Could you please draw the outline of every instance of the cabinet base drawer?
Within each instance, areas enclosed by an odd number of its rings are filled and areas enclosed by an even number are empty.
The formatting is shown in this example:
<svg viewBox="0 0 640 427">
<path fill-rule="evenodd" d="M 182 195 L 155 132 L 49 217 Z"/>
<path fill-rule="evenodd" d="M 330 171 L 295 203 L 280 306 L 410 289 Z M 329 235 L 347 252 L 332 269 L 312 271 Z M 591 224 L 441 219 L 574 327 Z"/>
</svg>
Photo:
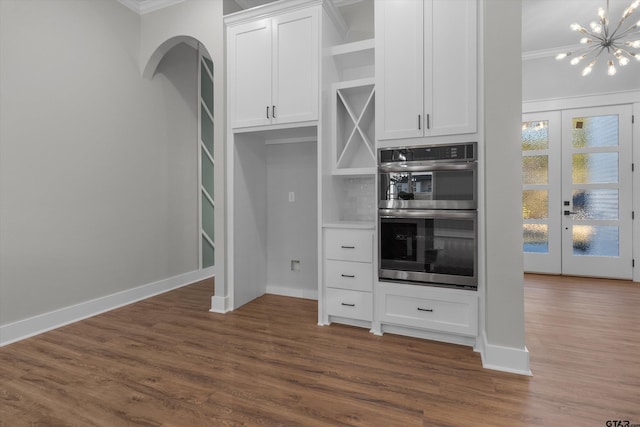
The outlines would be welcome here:
<svg viewBox="0 0 640 427">
<path fill-rule="evenodd" d="M 381 296 L 379 304 L 381 322 L 386 322 L 398 325 L 470 336 L 477 336 L 477 297 L 473 295 L 432 295 L 425 297 L 386 293 Z"/>
<path fill-rule="evenodd" d="M 369 230 L 343 229 L 327 229 L 325 232 L 325 258 L 330 259 L 348 261 L 367 262 L 372 263 L 373 245 L 373 232 Z"/>
<path fill-rule="evenodd" d="M 372 293 L 330 288 L 326 288 L 326 309 L 327 315 L 368 321 L 372 321 Z"/>
<path fill-rule="evenodd" d="M 328 287 L 371 292 L 373 287 L 373 268 L 371 263 L 352 262 L 333 260 L 325 260 L 325 282 Z"/>
</svg>

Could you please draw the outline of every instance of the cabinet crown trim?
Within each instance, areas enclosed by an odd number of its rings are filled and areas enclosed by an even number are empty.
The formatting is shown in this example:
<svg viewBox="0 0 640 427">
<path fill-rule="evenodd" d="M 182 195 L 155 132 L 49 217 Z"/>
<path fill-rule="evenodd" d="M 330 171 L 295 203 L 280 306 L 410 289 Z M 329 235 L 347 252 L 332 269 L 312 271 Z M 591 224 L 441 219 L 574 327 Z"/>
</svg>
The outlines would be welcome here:
<svg viewBox="0 0 640 427">
<path fill-rule="evenodd" d="M 269 18 L 284 13 L 306 8 L 325 4 L 325 0 L 292 0 L 288 1 L 278 1 L 237 12 L 224 16 L 224 22 L 226 26 L 231 26 L 254 21 L 260 19 Z"/>
</svg>

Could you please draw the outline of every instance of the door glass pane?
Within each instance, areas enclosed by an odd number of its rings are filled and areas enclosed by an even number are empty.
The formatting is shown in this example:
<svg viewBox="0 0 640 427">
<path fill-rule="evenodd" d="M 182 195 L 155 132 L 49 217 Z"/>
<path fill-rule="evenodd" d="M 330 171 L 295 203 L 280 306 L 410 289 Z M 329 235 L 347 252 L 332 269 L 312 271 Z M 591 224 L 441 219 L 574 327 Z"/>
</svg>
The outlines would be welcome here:
<svg viewBox="0 0 640 427">
<path fill-rule="evenodd" d="M 522 131 L 522 151 L 549 149 L 548 129 L 548 121 L 536 121 L 534 122 L 523 122 Z"/>
<path fill-rule="evenodd" d="M 211 119 L 204 106 L 201 106 L 201 138 L 204 145 L 213 157 L 214 151 L 213 149 L 214 145 L 214 125 Z"/>
<path fill-rule="evenodd" d="M 582 190 L 573 190 L 573 210 L 575 213 L 574 219 L 579 220 L 591 219 L 600 220 L 619 220 L 619 193 L 617 189 L 602 189 Z"/>
<path fill-rule="evenodd" d="M 548 218 L 548 190 L 523 190 L 523 202 L 522 209 L 523 219 L 544 219 Z"/>
<path fill-rule="evenodd" d="M 207 72 L 206 66 L 201 62 L 201 97 L 206 106 L 213 115 L 213 84 L 212 80 Z"/>
<path fill-rule="evenodd" d="M 611 115 L 609 116 L 602 116 L 578 118 L 573 118 L 572 139 L 573 148 L 598 147 L 613 147 L 618 145 L 618 115 Z"/>
<path fill-rule="evenodd" d="M 615 226 L 574 225 L 572 229 L 573 247 L 573 255 L 580 256 L 619 256 L 619 228 Z"/>
<path fill-rule="evenodd" d="M 203 237 L 202 240 L 202 263 L 204 268 L 210 267 L 214 265 L 215 257 L 214 247 Z"/>
<path fill-rule="evenodd" d="M 573 154 L 572 163 L 572 179 L 574 184 L 607 183 L 618 183 L 618 152 L 610 152 L 608 153 L 593 153 Z"/>
<path fill-rule="evenodd" d="M 523 248 L 524 252 L 545 253 L 549 252 L 548 239 L 549 241 L 548 224 L 523 224 Z"/>
<path fill-rule="evenodd" d="M 203 231 L 207 234 L 210 239 L 214 240 L 214 207 L 206 196 L 202 195 L 202 227 Z"/>
<path fill-rule="evenodd" d="M 201 154 L 202 168 L 201 172 L 202 176 L 201 184 L 207 192 L 209 196 L 213 199 L 214 191 L 214 166 L 210 159 L 207 155 L 204 149 L 203 149 Z"/>
<path fill-rule="evenodd" d="M 522 158 L 523 184 L 548 184 L 548 156 L 544 155 L 542 156 L 526 156 Z"/>
</svg>

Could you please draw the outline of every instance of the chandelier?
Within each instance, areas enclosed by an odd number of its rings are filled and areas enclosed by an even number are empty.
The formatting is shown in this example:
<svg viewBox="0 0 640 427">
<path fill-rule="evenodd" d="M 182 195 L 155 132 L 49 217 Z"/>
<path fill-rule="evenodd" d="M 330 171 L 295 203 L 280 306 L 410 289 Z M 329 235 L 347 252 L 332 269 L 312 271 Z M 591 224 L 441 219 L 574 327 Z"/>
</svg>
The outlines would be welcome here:
<svg viewBox="0 0 640 427">
<path fill-rule="evenodd" d="M 627 7 L 616 25 L 610 25 L 609 16 L 609 0 L 607 0 L 606 9 L 598 8 L 598 21 L 590 21 L 589 30 L 576 23 L 569 26 L 572 30 L 584 34 L 579 43 L 586 45 L 572 52 L 562 53 L 556 56 L 557 61 L 573 55 L 570 64 L 575 66 L 584 60 L 589 61 L 587 66 L 582 70 L 582 77 L 590 74 L 598 58 L 602 53 L 608 56 L 607 68 L 609 77 L 617 73 L 616 62 L 620 66 L 626 66 L 632 58 L 640 61 L 640 51 L 633 51 L 640 49 L 640 20 L 624 28 L 627 18 L 633 15 L 640 4 L 640 0 L 635 0 Z M 639 37 L 635 40 L 631 40 L 635 36 Z"/>
</svg>

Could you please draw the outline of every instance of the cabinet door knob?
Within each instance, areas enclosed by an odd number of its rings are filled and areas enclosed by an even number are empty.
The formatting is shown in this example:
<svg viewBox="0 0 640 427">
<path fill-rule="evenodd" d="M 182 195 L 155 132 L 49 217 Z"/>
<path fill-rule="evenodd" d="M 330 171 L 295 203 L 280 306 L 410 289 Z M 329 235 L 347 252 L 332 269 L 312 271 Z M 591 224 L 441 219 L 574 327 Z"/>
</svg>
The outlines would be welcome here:
<svg viewBox="0 0 640 427">
<path fill-rule="evenodd" d="M 418 130 L 421 130 L 421 116 L 419 113 L 418 118 Z"/>
<path fill-rule="evenodd" d="M 428 312 L 432 312 L 435 310 L 426 308 L 418 307 L 417 308 L 418 311 Z"/>
<path fill-rule="evenodd" d="M 342 245 L 341 248 L 344 249 L 355 249 L 355 246 Z"/>
<path fill-rule="evenodd" d="M 271 107 L 267 106 L 266 109 L 266 117 L 267 119 L 271 118 L 269 116 L 269 108 Z"/>
<path fill-rule="evenodd" d="M 341 304 L 342 306 L 355 307 L 355 304 L 353 303 L 348 303 L 342 302 Z"/>
<path fill-rule="evenodd" d="M 355 278 L 355 275 L 345 274 L 341 274 L 341 277 L 348 278 Z"/>
<path fill-rule="evenodd" d="M 275 120 L 276 116 L 276 107 L 274 104 L 272 107 L 272 116 Z"/>
</svg>

